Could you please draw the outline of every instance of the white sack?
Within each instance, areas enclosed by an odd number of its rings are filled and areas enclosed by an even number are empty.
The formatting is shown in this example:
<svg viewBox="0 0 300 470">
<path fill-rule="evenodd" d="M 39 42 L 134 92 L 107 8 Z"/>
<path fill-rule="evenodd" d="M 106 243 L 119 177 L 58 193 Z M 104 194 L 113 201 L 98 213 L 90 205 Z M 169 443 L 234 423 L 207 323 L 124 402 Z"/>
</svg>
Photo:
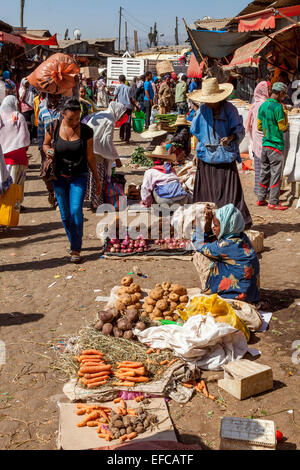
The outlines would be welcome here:
<svg viewBox="0 0 300 470">
<path fill-rule="evenodd" d="M 169 348 L 173 350 L 175 354 L 187 361 L 195 364 L 200 368 L 206 370 L 222 370 L 222 366 L 232 361 L 242 359 L 248 350 L 247 342 L 243 333 L 227 324 L 215 322 L 213 316 L 209 314 L 206 316 L 199 315 L 191 317 L 183 326 L 171 325 L 153 327 L 141 332 L 137 330 L 134 332 L 137 336 L 140 342 L 148 345 L 153 348 L 164 349 Z"/>
</svg>

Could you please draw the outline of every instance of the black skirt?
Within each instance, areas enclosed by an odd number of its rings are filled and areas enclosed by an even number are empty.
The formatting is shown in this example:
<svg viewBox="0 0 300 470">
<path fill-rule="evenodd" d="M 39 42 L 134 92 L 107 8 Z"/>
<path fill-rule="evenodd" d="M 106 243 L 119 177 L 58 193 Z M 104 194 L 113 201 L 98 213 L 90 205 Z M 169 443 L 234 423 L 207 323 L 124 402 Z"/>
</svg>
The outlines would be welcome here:
<svg viewBox="0 0 300 470">
<path fill-rule="evenodd" d="M 195 181 L 193 199 L 193 203 L 202 202 L 213 202 L 219 208 L 231 203 L 241 211 L 245 221 L 246 229 L 250 228 L 252 224 L 251 216 L 245 201 L 242 187 L 238 171 L 236 162 L 220 164 L 209 164 L 199 159 L 198 158 L 198 163 Z"/>
</svg>

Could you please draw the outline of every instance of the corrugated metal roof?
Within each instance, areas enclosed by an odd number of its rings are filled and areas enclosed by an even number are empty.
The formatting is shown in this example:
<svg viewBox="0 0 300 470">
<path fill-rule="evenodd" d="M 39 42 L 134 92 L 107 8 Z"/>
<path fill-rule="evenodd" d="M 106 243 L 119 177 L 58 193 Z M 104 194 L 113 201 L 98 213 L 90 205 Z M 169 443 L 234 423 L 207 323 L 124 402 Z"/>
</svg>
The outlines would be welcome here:
<svg viewBox="0 0 300 470">
<path fill-rule="evenodd" d="M 264 10 L 270 7 L 277 8 L 292 6 L 299 5 L 299 0 L 276 0 L 278 1 L 270 0 L 257 0 L 248 4 L 248 6 L 238 14 L 235 16 L 241 16 L 250 14 Z M 229 22 L 231 23 L 235 22 L 235 19 Z"/>
</svg>

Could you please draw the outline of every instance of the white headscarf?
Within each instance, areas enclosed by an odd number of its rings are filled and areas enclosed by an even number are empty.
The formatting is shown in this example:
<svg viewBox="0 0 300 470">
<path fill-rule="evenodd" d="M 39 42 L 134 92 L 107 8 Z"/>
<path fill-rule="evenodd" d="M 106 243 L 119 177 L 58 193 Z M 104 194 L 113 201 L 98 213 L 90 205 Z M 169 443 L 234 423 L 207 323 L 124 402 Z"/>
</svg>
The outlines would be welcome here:
<svg viewBox="0 0 300 470">
<path fill-rule="evenodd" d="M 8 95 L 3 101 L 0 107 L 0 142 L 4 155 L 18 149 L 30 146 L 30 135 L 27 124 L 23 115 L 18 110 L 18 101 L 16 97 L 12 95 Z"/>
<path fill-rule="evenodd" d="M 120 103 L 116 102 L 111 102 L 107 110 L 102 112 L 95 113 L 88 122 L 88 126 L 92 128 L 94 132 L 94 153 L 101 156 L 105 159 L 113 161 L 119 158 L 118 152 L 114 145 L 113 141 L 114 133 L 115 123 L 120 120 L 122 116 L 126 113 L 126 107 Z"/>
</svg>

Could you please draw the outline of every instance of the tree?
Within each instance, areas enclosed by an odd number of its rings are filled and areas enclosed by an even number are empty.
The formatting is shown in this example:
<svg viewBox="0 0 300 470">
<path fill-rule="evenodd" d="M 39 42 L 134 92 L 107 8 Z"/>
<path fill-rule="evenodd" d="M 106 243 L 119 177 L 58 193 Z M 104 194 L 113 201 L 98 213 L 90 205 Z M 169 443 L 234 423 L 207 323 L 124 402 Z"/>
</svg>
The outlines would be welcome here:
<svg viewBox="0 0 300 470">
<path fill-rule="evenodd" d="M 158 37 L 157 24 L 155 21 L 154 28 L 150 27 L 150 31 L 148 35 L 148 41 L 149 39 L 148 45 L 147 43 L 148 48 L 155 47 L 157 47 L 158 43 Z"/>
</svg>

